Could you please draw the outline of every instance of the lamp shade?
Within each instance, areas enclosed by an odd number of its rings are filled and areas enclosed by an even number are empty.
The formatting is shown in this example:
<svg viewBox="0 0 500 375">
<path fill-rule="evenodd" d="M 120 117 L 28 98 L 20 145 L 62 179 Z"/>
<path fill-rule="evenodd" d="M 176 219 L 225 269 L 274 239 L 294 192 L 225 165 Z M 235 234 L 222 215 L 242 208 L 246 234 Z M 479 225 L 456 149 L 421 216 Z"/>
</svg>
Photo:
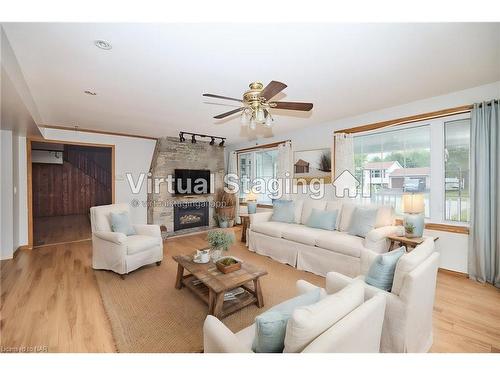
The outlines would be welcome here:
<svg viewBox="0 0 500 375">
<path fill-rule="evenodd" d="M 424 198 L 423 194 L 403 194 L 402 199 L 402 210 L 404 213 L 419 214 L 425 212 Z"/>
</svg>

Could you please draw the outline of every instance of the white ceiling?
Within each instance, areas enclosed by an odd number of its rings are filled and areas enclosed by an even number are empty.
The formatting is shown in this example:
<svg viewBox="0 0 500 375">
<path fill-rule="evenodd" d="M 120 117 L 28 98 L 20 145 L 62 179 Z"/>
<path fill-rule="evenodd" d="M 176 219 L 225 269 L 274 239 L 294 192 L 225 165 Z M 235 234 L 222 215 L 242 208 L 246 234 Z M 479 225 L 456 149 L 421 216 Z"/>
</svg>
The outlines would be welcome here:
<svg viewBox="0 0 500 375">
<path fill-rule="evenodd" d="M 233 109 L 236 102 L 202 98 L 203 92 L 240 97 L 251 81 L 260 80 L 265 84 L 274 79 L 288 84 L 283 101 L 313 101 L 315 109 L 309 114 L 286 111 L 275 111 L 274 135 L 301 128 L 500 80 L 500 23 L 480 24 L 260 24 L 115 24 L 14 23 L 2 25 L 10 41 L 40 114 L 39 123 L 154 136 L 177 135 L 180 130 L 226 136 L 231 144 L 257 136 L 240 127 L 238 116 L 221 121 L 211 119 L 215 115 Z M 95 39 L 106 39 L 114 45 L 111 51 L 100 50 L 93 45 Z M 88 96 L 82 92 L 87 89 L 97 91 L 97 96 Z M 257 137 L 271 136 L 259 128 Z"/>
</svg>

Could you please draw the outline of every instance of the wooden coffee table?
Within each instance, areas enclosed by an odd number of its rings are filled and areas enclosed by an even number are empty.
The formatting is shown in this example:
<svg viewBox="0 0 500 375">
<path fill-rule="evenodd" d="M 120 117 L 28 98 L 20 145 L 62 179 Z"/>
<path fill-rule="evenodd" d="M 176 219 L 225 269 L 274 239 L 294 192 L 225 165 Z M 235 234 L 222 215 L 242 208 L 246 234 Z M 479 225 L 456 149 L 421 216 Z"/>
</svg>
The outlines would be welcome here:
<svg viewBox="0 0 500 375">
<path fill-rule="evenodd" d="M 178 264 L 176 283 L 175 288 L 180 289 L 184 286 L 188 288 L 208 305 L 208 314 L 213 315 L 221 319 L 245 307 L 254 303 L 260 308 L 264 306 L 263 296 L 260 284 L 259 278 L 268 272 L 246 262 L 243 262 L 241 269 L 227 274 L 224 274 L 218 271 L 214 263 L 200 264 L 193 262 L 191 255 L 177 255 L 172 257 Z M 244 292 L 236 296 L 234 300 L 223 301 L 225 292 L 238 288 L 242 287 Z M 184 274 L 185 269 L 188 273 Z"/>
</svg>

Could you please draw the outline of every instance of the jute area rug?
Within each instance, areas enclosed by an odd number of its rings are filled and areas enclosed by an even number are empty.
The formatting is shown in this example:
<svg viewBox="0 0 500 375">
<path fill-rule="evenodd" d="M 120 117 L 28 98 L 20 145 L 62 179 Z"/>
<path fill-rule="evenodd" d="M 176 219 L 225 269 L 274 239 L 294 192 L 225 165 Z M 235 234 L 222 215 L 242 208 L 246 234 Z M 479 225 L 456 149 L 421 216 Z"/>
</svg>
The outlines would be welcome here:
<svg viewBox="0 0 500 375">
<path fill-rule="evenodd" d="M 106 271 L 95 272 L 105 309 L 109 318 L 116 343 L 118 352 L 201 352 L 203 348 L 203 336 L 202 329 L 204 320 L 207 314 L 207 306 L 190 291 L 186 288 L 179 290 L 174 288 L 177 265 L 172 259 L 172 255 L 193 253 L 195 249 L 207 247 L 206 232 L 202 234 L 168 239 L 164 246 L 164 259 L 161 266 L 147 266 L 129 274 L 124 281 L 116 274 Z M 269 258 L 248 251 L 239 240 L 240 230 L 235 231 L 237 241 L 230 250 L 230 254 L 266 269 L 269 274 L 261 278 L 265 306 L 260 309 L 254 304 L 222 320 L 234 333 L 252 324 L 256 316 L 277 304 L 296 295 L 295 282 L 301 278 L 319 286 L 324 286 L 324 278 L 311 274 L 277 262 Z"/>
</svg>

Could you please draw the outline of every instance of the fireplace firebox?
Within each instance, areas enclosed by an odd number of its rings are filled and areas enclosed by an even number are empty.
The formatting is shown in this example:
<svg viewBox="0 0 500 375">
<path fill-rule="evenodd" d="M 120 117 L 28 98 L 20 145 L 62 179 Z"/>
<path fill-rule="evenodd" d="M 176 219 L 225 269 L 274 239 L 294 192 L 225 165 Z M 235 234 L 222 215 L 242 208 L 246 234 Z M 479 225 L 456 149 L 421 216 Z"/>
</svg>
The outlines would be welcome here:
<svg viewBox="0 0 500 375">
<path fill-rule="evenodd" d="M 174 231 L 192 228 L 196 227 L 207 226 L 209 225 L 209 202 L 190 202 L 188 203 L 179 203 L 174 205 Z"/>
</svg>

